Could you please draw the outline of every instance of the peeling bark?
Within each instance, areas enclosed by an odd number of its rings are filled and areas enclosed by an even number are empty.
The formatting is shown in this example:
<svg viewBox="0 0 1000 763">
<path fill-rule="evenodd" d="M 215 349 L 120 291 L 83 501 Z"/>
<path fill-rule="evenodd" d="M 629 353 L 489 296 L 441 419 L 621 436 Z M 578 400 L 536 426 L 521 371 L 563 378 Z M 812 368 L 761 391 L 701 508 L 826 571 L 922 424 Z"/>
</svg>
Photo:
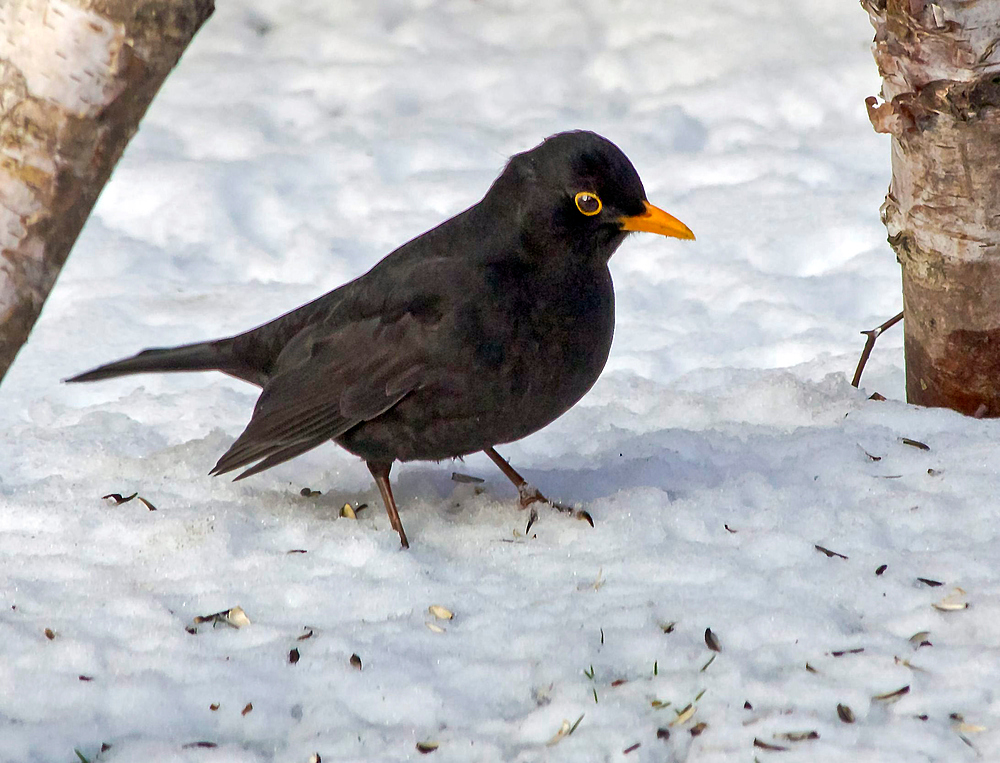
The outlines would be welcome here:
<svg viewBox="0 0 1000 763">
<path fill-rule="evenodd" d="M 214 10 L 213 0 L 1 0 L 0 5 L 0 381 L 28 335 L 90 211 L 155 94 L 198 29 Z"/>
<path fill-rule="evenodd" d="M 912 403 L 951 408 L 970 415 L 1000 416 L 1000 2 L 996 0 L 861 0 L 876 30 L 872 51 L 883 80 L 881 106 L 873 96 L 866 100 L 874 129 L 892 135 L 892 180 L 881 211 L 891 245 L 902 267 L 907 400 Z"/>
</svg>

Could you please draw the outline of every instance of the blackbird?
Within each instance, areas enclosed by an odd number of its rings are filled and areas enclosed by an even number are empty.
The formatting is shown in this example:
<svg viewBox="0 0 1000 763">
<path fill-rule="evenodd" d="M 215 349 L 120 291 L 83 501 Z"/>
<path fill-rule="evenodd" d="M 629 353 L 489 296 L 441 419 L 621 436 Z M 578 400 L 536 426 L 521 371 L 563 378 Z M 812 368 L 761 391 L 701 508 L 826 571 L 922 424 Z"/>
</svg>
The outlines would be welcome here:
<svg viewBox="0 0 1000 763">
<path fill-rule="evenodd" d="M 593 132 L 575 131 L 553 135 L 531 150 L 513 156 L 480 202 L 395 250 L 364 275 L 266 324 L 232 337 L 167 348 L 149 349 L 66 380 L 80 383 L 135 373 L 218 370 L 263 388 L 248 426 L 210 472 L 217 475 L 248 466 L 236 479 L 242 479 L 308 451 L 330 439 L 366 461 L 403 547 L 409 547 L 388 482 L 393 461 L 450 459 L 483 450 L 518 488 L 522 506 L 543 498 L 493 448 L 524 437 L 549 424 L 581 399 L 597 380 L 608 358 L 614 327 L 614 292 L 607 261 L 631 231 L 646 231 L 687 240 L 695 237 L 683 223 L 648 202 L 636 169 L 616 145 Z"/>
</svg>

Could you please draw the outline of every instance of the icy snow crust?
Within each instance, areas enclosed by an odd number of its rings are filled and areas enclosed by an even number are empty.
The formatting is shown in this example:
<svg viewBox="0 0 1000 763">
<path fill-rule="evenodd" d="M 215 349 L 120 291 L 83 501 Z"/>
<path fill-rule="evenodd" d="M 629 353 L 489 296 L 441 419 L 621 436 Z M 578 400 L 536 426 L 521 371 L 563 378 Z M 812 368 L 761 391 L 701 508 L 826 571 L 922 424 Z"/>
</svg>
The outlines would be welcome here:
<svg viewBox="0 0 1000 763">
<path fill-rule="evenodd" d="M 904 406 L 900 330 L 881 338 L 859 392 L 848 386 L 863 341 L 859 334 L 900 310 L 899 274 L 877 213 L 888 179 L 888 143 L 869 127 L 862 98 L 878 91 L 866 14 L 854 3 L 831 0 L 659 2 L 255 2 L 222 3 L 160 94 L 97 206 L 31 338 L 0 391 L 0 453 L 0 761 L 124 760 L 132 761 L 395 761 L 420 759 L 417 742 L 438 742 L 430 761 L 963 761 L 1000 759 L 1000 551 L 996 543 L 999 423 Z M 480 199 L 508 156 L 568 128 L 592 128 L 618 143 L 638 167 L 651 201 L 683 219 L 699 236 L 693 244 L 637 234 L 613 258 L 619 326 L 608 370 L 587 399 L 552 426 L 501 451 L 549 496 L 587 508 L 597 527 L 543 510 L 528 539 L 512 487 L 486 459 L 397 467 L 397 496 L 413 549 L 401 553 L 363 463 L 331 445 L 238 484 L 205 474 L 250 417 L 256 390 L 217 374 L 134 377 L 95 385 L 61 385 L 59 379 L 140 349 L 220 336 L 261 323 L 363 272 L 394 247 Z M 186 633 L 194 618 L 240 605 L 253 623 L 241 629 L 205 623 Z M 101 500 L 103 494 L 136 492 L 157 507 Z M 337 517 L 346 502 L 369 504 L 356 521 Z M 486 478 L 483 487 L 450 481 L 452 470 Z M 437 603 L 456 617 L 437 621 L 426 609 Z M 793 742 L 780 734 L 812 731 L 819 738 Z M 855 723 L 841 721 L 837 704 L 851 708 Z M 872 699 L 908 687 L 898 701 Z M 546 744 L 581 717 L 573 734 Z M 722 651 L 705 646 L 709 627 Z"/>
</svg>

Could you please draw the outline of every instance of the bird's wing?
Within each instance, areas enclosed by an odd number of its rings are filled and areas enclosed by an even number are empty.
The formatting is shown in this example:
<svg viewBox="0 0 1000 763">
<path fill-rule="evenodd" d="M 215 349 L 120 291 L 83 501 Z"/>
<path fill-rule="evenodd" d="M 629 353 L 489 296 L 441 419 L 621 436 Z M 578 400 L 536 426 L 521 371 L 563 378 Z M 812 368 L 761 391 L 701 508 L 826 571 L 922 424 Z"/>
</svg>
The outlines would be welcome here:
<svg viewBox="0 0 1000 763">
<path fill-rule="evenodd" d="M 390 322 L 375 317 L 327 329 L 322 326 L 313 326 L 303 331 L 284 351 L 275 373 L 265 385 L 249 424 L 212 470 L 212 474 L 225 473 L 255 462 L 259 462 L 239 475 L 239 479 L 279 464 L 342 434 L 354 426 L 381 414 L 426 382 L 429 364 L 424 349 L 428 327 L 407 312 Z"/>
</svg>

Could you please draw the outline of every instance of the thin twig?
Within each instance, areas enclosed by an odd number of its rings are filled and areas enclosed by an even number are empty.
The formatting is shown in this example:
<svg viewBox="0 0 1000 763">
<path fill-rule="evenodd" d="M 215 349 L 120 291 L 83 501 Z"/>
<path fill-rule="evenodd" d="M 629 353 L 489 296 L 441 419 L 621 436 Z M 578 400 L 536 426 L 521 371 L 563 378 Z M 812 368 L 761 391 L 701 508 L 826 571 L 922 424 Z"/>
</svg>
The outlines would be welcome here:
<svg viewBox="0 0 1000 763">
<path fill-rule="evenodd" d="M 903 311 L 874 329 L 860 332 L 867 337 L 852 383 L 855 388 L 859 387 L 861 376 L 865 366 L 874 347 L 876 340 L 881 333 L 890 328 L 903 319 Z"/>
</svg>

